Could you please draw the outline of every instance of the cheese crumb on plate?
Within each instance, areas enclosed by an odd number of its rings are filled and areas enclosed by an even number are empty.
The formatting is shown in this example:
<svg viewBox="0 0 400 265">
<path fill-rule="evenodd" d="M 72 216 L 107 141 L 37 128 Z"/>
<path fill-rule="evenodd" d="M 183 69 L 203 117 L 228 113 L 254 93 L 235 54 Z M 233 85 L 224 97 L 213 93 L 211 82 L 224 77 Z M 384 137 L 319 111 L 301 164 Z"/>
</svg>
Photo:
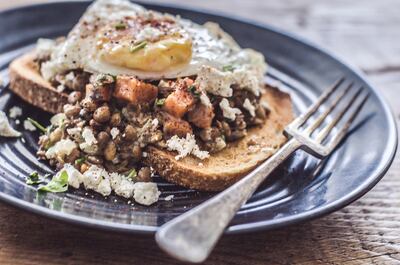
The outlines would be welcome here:
<svg viewBox="0 0 400 265">
<path fill-rule="evenodd" d="M 123 175 L 116 173 L 109 173 L 104 169 L 93 164 L 86 172 L 82 173 L 70 164 L 65 164 L 58 174 L 63 171 L 66 171 L 68 175 L 68 182 L 69 186 L 78 189 L 82 183 L 86 189 L 92 190 L 104 196 L 109 196 L 113 190 L 118 195 L 127 198 L 134 198 L 137 203 L 148 206 L 158 201 L 160 193 L 156 183 L 148 182 L 134 182 Z"/>
<path fill-rule="evenodd" d="M 0 136 L 9 137 L 20 137 L 21 135 L 22 134 L 13 128 L 11 126 L 6 115 L 3 111 L 0 111 Z"/>
<path fill-rule="evenodd" d="M 11 109 L 10 107 L 9 113 L 9 117 L 13 119 L 15 119 L 20 116 L 22 115 L 22 109 L 20 107 L 14 106 Z"/>
<path fill-rule="evenodd" d="M 36 131 L 36 127 L 28 120 L 24 120 L 23 126 L 25 130 L 32 131 Z"/>
</svg>

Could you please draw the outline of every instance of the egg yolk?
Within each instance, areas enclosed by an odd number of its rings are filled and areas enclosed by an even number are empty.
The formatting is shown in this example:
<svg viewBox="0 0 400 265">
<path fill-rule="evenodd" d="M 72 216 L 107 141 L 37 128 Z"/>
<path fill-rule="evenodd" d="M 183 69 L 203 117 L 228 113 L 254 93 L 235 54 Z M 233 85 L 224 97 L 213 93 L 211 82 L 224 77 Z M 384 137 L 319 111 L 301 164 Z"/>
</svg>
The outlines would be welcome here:
<svg viewBox="0 0 400 265">
<path fill-rule="evenodd" d="M 190 38 L 178 34 L 170 35 L 171 36 L 166 35 L 155 41 L 144 40 L 140 41 L 136 41 L 133 39 L 125 36 L 117 40 L 112 40 L 105 38 L 99 40 L 98 45 L 101 55 L 101 59 L 111 64 L 118 66 L 135 70 L 139 70 L 147 72 L 162 72 L 164 71 L 178 68 L 190 63 L 192 55 L 192 42 Z"/>
</svg>

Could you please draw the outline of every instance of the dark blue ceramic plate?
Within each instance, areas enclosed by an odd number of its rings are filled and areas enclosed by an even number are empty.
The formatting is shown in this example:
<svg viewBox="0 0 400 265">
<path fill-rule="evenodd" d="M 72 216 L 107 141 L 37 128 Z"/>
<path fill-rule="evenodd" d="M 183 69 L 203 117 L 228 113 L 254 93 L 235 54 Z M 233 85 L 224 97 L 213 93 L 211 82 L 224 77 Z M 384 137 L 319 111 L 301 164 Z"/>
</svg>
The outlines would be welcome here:
<svg viewBox="0 0 400 265">
<path fill-rule="evenodd" d="M 396 129 L 393 117 L 386 103 L 378 92 L 359 73 L 328 53 L 310 44 L 290 35 L 263 25 L 196 11 L 159 5 L 145 5 L 150 8 L 180 15 L 200 23 L 213 20 L 218 23 L 227 31 L 244 47 L 250 47 L 263 52 L 271 67 L 269 80 L 280 80 L 280 87 L 291 93 L 297 113 L 303 111 L 323 90 L 340 76 L 345 76 L 365 86 L 371 93 L 370 99 L 357 119 L 351 133 L 337 151 L 327 161 L 319 161 L 299 151 L 279 169 L 267 181 L 238 213 L 227 230 L 228 234 L 280 227 L 318 217 L 336 210 L 354 201 L 373 187 L 384 175 L 391 163 L 397 146 Z M 24 131 L 23 139 L 12 140 L 0 139 L 0 198 L 4 201 L 32 212 L 68 222 L 109 230 L 152 233 L 160 226 L 169 220 L 197 205 L 212 195 L 187 189 L 156 179 L 164 197 L 171 194 L 176 195 L 172 201 L 161 201 L 151 207 L 129 204 L 126 200 L 112 196 L 106 198 L 81 190 L 71 190 L 63 194 L 40 194 L 32 187 L 25 184 L 25 176 L 35 170 L 41 173 L 52 172 L 48 165 L 38 161 L 35 156 L 38 134 Z M 10 61 L 30 49 L 39 37 L 50 38 L 65 35 L 76 22 L 87 6 L 87 2 L 60 2 L 26 7 L 0 13 L 0 66 L 2 78 L 7 81 L 7 68 Z M 25 115 L 38 119 L 44 123 L 48 122 L 49 115 L 24 103 L 17 97 L 10 93 L 6 86 L 0 89 L 0 109 L 7 112 L 10 107 L 17 105 L 22 107 Z M 19 130 L 23 130 L 21 126 L 13 123 Z"/>
</svg>

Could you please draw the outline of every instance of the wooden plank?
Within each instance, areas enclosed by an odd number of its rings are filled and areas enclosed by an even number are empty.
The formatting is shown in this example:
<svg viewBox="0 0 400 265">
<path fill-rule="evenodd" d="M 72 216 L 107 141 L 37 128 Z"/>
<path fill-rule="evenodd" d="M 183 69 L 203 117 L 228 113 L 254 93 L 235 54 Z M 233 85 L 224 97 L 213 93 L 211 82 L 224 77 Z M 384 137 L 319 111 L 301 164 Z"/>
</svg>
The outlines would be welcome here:
<svg viewBox="0 0 400 265">
<path fill-rule="evenodd" d="M 400 172 L 400 158 L 398 154 L 392 167 L 382 181 L 370 192 L 361 199 L 347 207 L 323 218 L 307 223 L 273 231 L 245 235 L 224 237 L 206 264 L 383 264 L 400 264 Z M 400 84 L 400 29 L 398 31 L 400 2 L 396 0 L 364 1 L 348 1 L 344 0 L 328 1 L 296 0 L 270 1 L 249 0 L 245 1 L 235 0 L 204 1 L 186 0 L 185 5 L 233 14 L 253 19 L 279 27 L 300 35 L 331 49 L 367 72 L 370 79 L 391 103 L 397 118 L 400 122 L 399 90 Z M 73 226 L 40 217 L 0 204 L 0 264 L 179 264 L 162 253 L 157 247 L 151 237 L 107 233 Z M 0 7 L 24 3 L 28 0 L 0 1 Z M 168 3 L 183 3 L 178 0 L 169 0 Z"/>
</svg>

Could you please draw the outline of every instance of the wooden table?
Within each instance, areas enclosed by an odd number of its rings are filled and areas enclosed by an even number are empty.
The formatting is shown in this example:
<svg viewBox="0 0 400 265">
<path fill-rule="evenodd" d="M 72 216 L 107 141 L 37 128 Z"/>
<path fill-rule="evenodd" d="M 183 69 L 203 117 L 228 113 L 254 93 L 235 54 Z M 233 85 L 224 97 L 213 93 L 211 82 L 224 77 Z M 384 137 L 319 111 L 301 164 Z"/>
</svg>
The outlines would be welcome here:
<svg viewBox="0 0 400 265">
<path fill-rule="evenodd" d="M 384 178 L 372 191 L 356 202 L 339 211 L 318 220 L 278 230 L 238 236 L 227 236 L 223 238 L 206 264 L 382 264 L 400 264 L 400 158 L 398 154 L 392 166 Z M 398 122 L 400 117 L 400 0 L 372 0 L 368 1 L 326 0 L 284 0 L 280 1 L 268 0 L 216 0 L 185 0 L 184 5 L 213 10 L 218 10 L 267 23 L 303 36 L 335 52 L 364 71 L 375 86 L 381 90 L 391 104 Z M 0 204 L 0 264 L 158 264 L 177 263 L 162 253 L 154 243 L 152 238 L 140 236 L 114 234 L 85 229 L 43 218 Z M 0 8 L 36 1 L 22 0 L 0 1 Z M 169 2 L 181 2 L 174 0 Z"/>
</svg>

